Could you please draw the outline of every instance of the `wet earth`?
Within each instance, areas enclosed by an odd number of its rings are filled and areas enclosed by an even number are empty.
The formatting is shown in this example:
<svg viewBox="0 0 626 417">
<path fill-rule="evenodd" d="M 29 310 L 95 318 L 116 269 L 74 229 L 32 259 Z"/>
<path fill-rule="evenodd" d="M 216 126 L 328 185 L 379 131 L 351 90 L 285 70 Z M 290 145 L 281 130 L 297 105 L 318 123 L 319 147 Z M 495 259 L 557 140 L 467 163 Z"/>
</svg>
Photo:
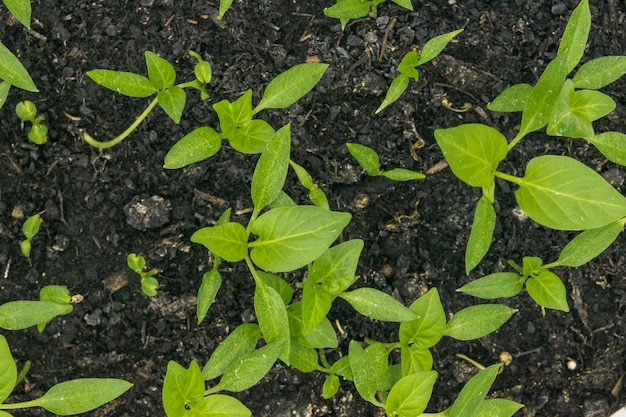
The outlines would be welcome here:
<svg viewBox="0 0 626 417">
<path fill-rule="evenodd" d="M 213 158 L 181 170 L 164 170 L 163 157 L 176 140 L 198 126 L 219 124 L 211 105 L 222 99 L 234 100 L 250 87 L 257 103 L 267 82 L 289 67 L 307 61 L 331 65 L 315 90 L 289 109 L 264 111 L 260 116 L 276 127 L 292 123 L 292 158 L 307 169 L 327 194 L 332 208 L 354 215 L 342 238 L 361 238 L 366 242 L 358 270 L 362 284 L 390 293 L 407 305 L 428 289 L 436 286 L 448 315 L 480 301 L 454 291 L 472 279 L 509 268 L 506 261 L 534 255 L 551 262 L 574 234 L 548 230 L 516 215 L 514 189 L 503 182 L 496 188 L 498 221 L 491 251 L 470 277 L 465 276 L 463 256 L 479 191 L 462 184 L 441 163 L 444 159 L 433 138 L 434 129 L 475 122 L 492 125 L 512 139 L 520 116 L 488 112 L 485 105 L 510 84 L 534 82 L 557 52 L 559 39 L 576 1 L 477 0 L 415 1 L 413 13 L 392 4 L 380 6 L 378 18 L 351 21 L 343 32 L 338 20 L 326 18 L 322 11 L 331 1 L 272 0 L 236 1 L 222 22 L 217 20 L 217 2 L 202 0 L 83 1 L 61 2 L 34 0 L 32 30 L 26 30 L 0 9 L 0 39 L 20 57 L 40 90 L 39 95 L 13 90 L 0 114 L 0 302 L 35 298 L 43 285 L 59 284 L 84 297 L 72 314 L 55 319 L 41 335 L 35 330 L 4 332 L 19 365 L 32 360 L 32 369 L 10 399 L 30 400 L 57 382 L 80 377 L 114 377 L 129 380 L 136 386 L 122 397 L 88 416 L 163 416 L 160 392 L 168 361 L 205 363 L 219 342 L 240 323 L 254 321 L 252 280 L 241 264 L 222 264 L 223 286 L 204 323 L 195 325 L 196 294 L 202 274 L 211 266 L 208 252 L 188 239 L 196 229 L 213 223 L 226 208 L 233 207 L 234 220 L 245 222 L 252 206 L 249 191 L 255 161 L 226 146 Z M 583 267 L 556 269 L 567 288 L 571 312 L 543 311 L 525 293 L 502 302 L 520 311 L 497 332 L 469 343 L 445 338 L 433 349 L 434 369 L 440 374 L 427 412 L 438 412 L 447 408 L 477 368 L 455 355 L 462 354 L 488 366 L 509 353 L 512 361 L 497 378 L 491 395 L 526 404 L 517 416 L 606 417 L 625 403 L 626 294 L 626 244 L 621 236 L 603 255 Z M 212 63 L 211 99 L 204 102 L 191 92 L 181 123 L 177 125 L 158 109 L 129 138 L 111 150 L 99 151 L 83 142 L 81 131 L 106 141 L 123 131 L 148 104 L 147 100 L 122 97 L 96 85 L 84 73 L 101 67 L 145 74 L 144 50 L 152 51 L 174 63 L 180 81 L 193 79 L 191 48 Z M 338 394 L 328 401 L 321 397 L 323 374 L 303 374 L 279 363 L 256 387 L 235 395 L 258 416 L 377 416 L 385 414 L 359 397 L 352 384 L 344 381 Z M 528 159 L 546 153 L 572 155 L 602 174 L 623 193 L 625 169 L 609 162 L 585 141 L 549 137 L 537 132 L 518 144 L 500 167 L 509 174 L 521 174 Z M 419 78 L 396 103 L 374 116 L 402 56 L 431 37 L 460 28 L 465 29 L 433 63 L 422 66 Z M 591 1 L 593 23 L 585 59 L 626 54 L 625 0 Z M 351 339 L 395 340 L 399 326 L 365 319 L 338 301 L 329 316 L 341 331 L 337 358 Z M 381 156 L 382 168 L 403 167 L 431 174 L 425 180 L 402 183 L 366 176 L 347 152 L 346 141 L 372 146 Z M 23 98 L 35 101 L 49 128 L 49 143 L 38 147 L 30 143 L 12 108 Z M 158 268 L 159 295 L 151 300 L 140 291 L 139 279 L 126 265 L 127 254 L 143 253 L 150 268 Z M 597 132 L 626 129 L 626 80 L 622 79 L 603 90 L 617 101 L 617 111 L 594 124 Z M 20 255 L 21 225 L 26 217 L 44 210 L 42 231 L 35 237 L 30 261 Z M 285 187 L 298 201 L 306 201 L 306 193 L 291 173 Z M 42 410 L 27 410 L 15 416 L 49 415 Z M 294 284 L 303 276 L 289 276 Z"/>
</svg>

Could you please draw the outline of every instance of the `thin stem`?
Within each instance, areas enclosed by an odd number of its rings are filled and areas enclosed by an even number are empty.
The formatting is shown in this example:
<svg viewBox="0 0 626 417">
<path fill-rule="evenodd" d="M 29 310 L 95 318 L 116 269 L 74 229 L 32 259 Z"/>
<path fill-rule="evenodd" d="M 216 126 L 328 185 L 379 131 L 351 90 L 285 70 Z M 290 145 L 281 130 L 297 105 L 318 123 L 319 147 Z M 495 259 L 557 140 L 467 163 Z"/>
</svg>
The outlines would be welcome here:
<svg viewBox="0 0 626 417">
<path fill-rule="evenodd" d="M 517 177 L 504 173 L 497 171 L 493 174 L 497 177 L 516 184 L 520 186 L 522 182 L 522 178 Z"/>
<path fill-rule="evenodd" d="M 508 150 L 510 151 L 525 135 L 524 133 L 520 131 L 516 137 L 508 144 Z"/>
<path fill-rule="evenodd" d="M 145 119 L 158 103 L 158 97 L 155 97 L 149 105 L 138 117 L 125 131 L 115 138 L 109 141 L 103 142 L 98 141 L 85 132 L 83 132 L 83 137 L 85 141 L 92 146 L 99 149 L 106 149 L 114 146 L 121 142 L 133 132 Z"/>
<path fill-rule="evenodd" d="M 23 408 L 35 407 L 38 406 L 39 400 L 38 402 L 39 399 L 38 399 L 22 402 L 9 404 L 5 403 L 0 404 L 0 410 L 20 409 Z"/>
</svg>

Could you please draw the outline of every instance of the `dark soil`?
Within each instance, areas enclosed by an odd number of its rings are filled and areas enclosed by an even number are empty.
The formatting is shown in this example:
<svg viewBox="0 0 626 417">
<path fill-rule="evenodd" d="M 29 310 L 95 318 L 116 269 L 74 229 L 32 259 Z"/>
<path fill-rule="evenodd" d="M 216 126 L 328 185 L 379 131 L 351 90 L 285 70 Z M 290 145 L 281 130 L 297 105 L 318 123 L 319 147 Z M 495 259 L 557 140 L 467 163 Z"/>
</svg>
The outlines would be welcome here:
<svg viewBox="0 0 626 417">
<path fill-rule="evenodd" d="M 379 18 L 352 21 L 342 33 L 338 20 L 328 19 L 321 12 L 331 1 L 267 0 L 237 1 L 223 22 L 217 22 L 215 1 L 142 0 L 135 2 L 35 0 L 33 30 L 27 31 L 0 12 L 0 39 L 20 56 L 42 93 L 35 95 L 13 90 L 0 115 L 0 154 L 0 301 L 35 298 L 43 285 L 60 284 L 85 297 L 72 314 L 54 320 L 42 335 L 35 331 L 5 332 L 19 365 L 31 359 L 32 370 L 11 399 L 25 400 L 41 394 L 55 382 L 80 377 L 117 377 L 132 381 L 136 387 L 119 399 L 88 416 L 163 416 L 160 392 L 168 360 L 204 363 L 218 344 L 239 323 L 254 320 L 252 302 L 253 282 L 240 265 L 225 264 L 221 271 L 225 282 L 203 325 L 195 325 L 195 296 L 202 274 L 210 267 L 207 250 L 188 241 L 191 234 L 232 206 L 244 222 L 251 203 L 248 190 L 255 162 L 226 147 L 212 159 L 180 171 L 163 170 L 163 156 L 176 140 L 200 125 L 218 126 L 211 104 L 225 98 L 233 100 L 250 87 L 257 101 L 265 85 L 282 71 L 309 58 L 331 64 L 317 89 L 290 109 L 261 113 L 275 127 L 292 123 L 293 159 L 308 169 L 328 195 L 334 209 L 351 212 L 354 218 L 343 238 L 363 238 L 366 243 L 359 269 L 363 284 L 387 291 L 408 305 L 428 288 L 437 287 L 449 315 L 479 301 L 454 291 L 472 278 L 507 269 L 506 260 L 538 255 L 551 262 L 573 234 L 552 231 L 514 217 L 514 190 L 502 182 L 497 190 L 498 221 L 493 248 L 477 270 L 465 277 L 463 255 L 478 194 L 444 169 L 419 182 L 397 183 L 364 175 L 347 153 L 346 141 L 370 145 L 380 153 L 383 167 L 399 166 L 427 172 L 444 159 L 433 139 L 433 129 L 477 121 L 495 126 L 511 138 L 520 117 L 484 112 L 485 104 L 511 83 L 533 82 L 556 53 L 563 28 L 577 2 L 456 0 L 415 3 L 412 14 L 392 4 L 379 7 Z M 497 332 L 480 340 L 464 343 L 445 338 L 433 351 L 439 377 L 429 411 L 443 411 L 476 369 L 454 355 L 460 352 L 486 365 L 497 362 L 502 351 L 511 353 L 513 361 L 496 380 L 493 395 L 526 404 L 518 416 L 607 416 L 626 402 L 620 382 L 625 372 L 626 325 L 625 241 L 621 237 L 606 253 L 582 268 L 557 270 L 568 290 L 572 312 L 543 311 L 525 294 L 504 302 L 520 311 Z M 124 130 L 148 103 L 119 96 L 92 83 L 84 73 L 93 68 L 107 68 L 145 73 L 143 52 L 148 49 L 175 63 L 180 81 L 191 79 L 194 60 L 185 53 L 192 48 L 213 64 L 212 100 L 202 102 L 191 92 L 182 122 L 177 126 L 158 110 L 125 143 L 101 153 L 82 142 L 81 129 L 104 141 Z M 321 398 L 322 374 L 306 375 L 278 364 L 259 385 L 237 396 L 258 416 L 378 416 L 382 412 L 359 398 L 352 384 L 344 382 L 338 395 L 329 401 Z M 400 100 L 377 116 L 373 116 L 403 54 L 432 37 L 461 27 L 466 29 L 435 63 L 422 67 L 421 82 L 412 84 Z M 531 157 L 546 153 L 574 155 L 612 180 L 623 191 L 624 169 L 606 161 L 596 150 L 583 142 L 535 135 L 524 140 L 503 164 L 505 171 L 518 175 Z M 626 1 L 592 1 L 593 26 L 585 59 L 626 53 Z M 364 319 L 339 302 L 330 313 L 346 332 L 339 350 L 346 352 L 348 339 L 394 340 L 398 326 Z M 133 200 L 160 196 L 172 206 L 163 224 L 140 231 L 128 224 L 124 207 Z M 12 108 L 25 97 L 36 102 L 50 130 L 50 142 L 40 148 L 30 144 Z M 125 265 L 130 252 L 144 253 L 163 286 L 153 300 L 140 293 L 139 279 Z M 614 114 L 596 123 L 596 131 L 626 130 L 626 80 L 621 80 L 605 90 L 619 103 Z M 45 209 L 43 231 L 34 239 L 31 263 L 19 253 L 23 218 Z M 289 176 L 287 189 L 304 202 L 305 191 Z M 441 105 L 446 99 L 455 109 L 471 102 L 472 110 L 458 114 Z M 27 410 L 15 416 L 48 415 L 40 410 Z"/>
</svg>

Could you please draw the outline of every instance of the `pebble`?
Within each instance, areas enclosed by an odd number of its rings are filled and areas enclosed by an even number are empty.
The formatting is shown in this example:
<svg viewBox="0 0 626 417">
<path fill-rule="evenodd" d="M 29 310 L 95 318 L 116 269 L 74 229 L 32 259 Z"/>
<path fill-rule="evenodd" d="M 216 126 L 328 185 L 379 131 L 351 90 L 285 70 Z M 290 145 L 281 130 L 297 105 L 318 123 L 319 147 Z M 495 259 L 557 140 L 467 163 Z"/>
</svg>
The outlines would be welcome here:
<svg viewBox="0 0 626 417">
<path fill-rule="evenodd" d="M 159 227 L 169 222 L 171 209 L 171 203 L 160 196 L 153 196 L 149 197 L 141 196 L 136 196 L 124 207 L 127 223 L 132 227 L 139 230 L 144 230 Z"/>
</svg>

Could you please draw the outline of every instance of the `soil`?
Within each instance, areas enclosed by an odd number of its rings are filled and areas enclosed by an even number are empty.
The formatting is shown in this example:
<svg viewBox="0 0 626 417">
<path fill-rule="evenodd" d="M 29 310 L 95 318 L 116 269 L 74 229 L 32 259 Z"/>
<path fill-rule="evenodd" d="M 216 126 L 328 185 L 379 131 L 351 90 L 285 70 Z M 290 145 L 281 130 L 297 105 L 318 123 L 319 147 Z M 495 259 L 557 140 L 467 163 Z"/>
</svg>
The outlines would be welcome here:
<svg viewBox="0 0 626 417">
<path fill-rule="evenodd" d="M 379 18 L 351 21 L 343 32 L 338 21 L 322 15 L 330 1 L 274 0 L 236 1 L 222 22 L 216 20 L 216 1 L 143 0 L 135 2 L 34 0 L 32 30 L 26 30 L 0 11 L 0 39 L 19 55 L 42 93 L 31 95 L 13 89 L 0 115 L 0 289 L 0 302 L 35 298 L 43 285 L 60 284 L 85 297 L 72 314 L 55 319 L 45 331 L 4 332 L 19 365 L 32 360 L 31 371 L 12 397 L 14 401 L 35 398 L 56 382 L 81 377 L 116 377 L 131 381 L 136 386 L 118 400 L 86 415 L 93 416 L 164 416 L 159 395 L 168 361 L 204 363 L 218 344 L 237 324 L 254 320 L 252 303 L 253 283 L 240 264 L 223 264 L 224 284 L 204 324 L 195 325 L 195 297 L 202 274 L 211 266 L 208 252 L 188 239 L 194 231 L 215 221 L 226 208 L 233 207 L 236 220 L 245 221 L 250 206 L 249 187 L 255 161 L 225 146 L 214 158 L 182 170 L 164 171 L 162 158 L 175 141 L 197 126 L 219 124 L 210 105 L 222 99 L 233 100 L 250 87 L 257 101 L 265 85 L 285 69 L 310 59 L 331 64 L 317 89 L 288 110 L 265 111 L 260 115 L 276 127 L 292 123 L 293 159 L 308 169 L 329 197 L 333 209 L 351 212 L 354 218 L 342 238 L 363 238 L 366 243 L 358 271 L 362 284 L 387 291 L 408 305 L 428 288 L 437 287 L 448 314 L 480 301 L 454 291 L 479 276 L 508 269 L 507 260 L 537 255 L 551 262 L 573 234 L 549 230 L 515 216 L 514 189 L 501 182 L 496 190 L 498 221 L 492 250 L 470 277 L 465 276 L 463 258 L 478 192 L 464 185 L 439 164 L 444 160 L 433 138 L 433 129 L 474 122 L 491 124 L 512 138 L 520 116 L 486 112 L 486 104 L 508 85 L 523 82 L 534 83 L 556 52 L 561 33 L 577 1 L 415 1 L 413 13 L 392 4 L 379 6 Z M 621 237 L 607 252 L 581 268 L 557 269 L 568 290 L 571 312 L 543 311 L 525 294 L 501 301 L 520 311 L 497 332 L 477 341 L 461 342 L 445 338 L 433 351 L 438 379 L 428 412 L 445 410 L 477 369 L 455 356 L 462 353 L 485 365 L 497 362 L 504 351 L 514 358 L 495 382 L 492 395 L 526 404 L 517 416 L 605 417 L 626 403 L 621 381 L 625 374 L 626 244 Z M 212 63 L 214 77 L 206 103 L 191 92 L 181 124 L 176 125 L 158 110 L 124 143 L 101 153 L 81 141 L 83 130 L 104 141 L 124 130 L 145 107 L 148 101 L 119 96 L 94 84 L 84 73 L 93 68 L 106 68 L 145 73 L 143 50 L 150 50 L 175 63 L 179 81 L 192 79 L 193 59 L 186 54 L 192 48 Z M 236 396 L 258 416 L 380 416 L 382 411 L 360 399 L 352 384 L 344 381 L 337 396 L 327 401 L 321 397 L 322 374 L 304 374 L 278 364 L 259 385 Z M 623 192 L 625 170 L 607 161 L 584 141 L 552 138 L 538 132 L 521 142 L 503 164 L 503 171 L 518 175 L 533 155 L 568 153 L 597 170 Z M 434 63 L 421 67 L 421 77 L 394 105 L 374 115 L 404 53 L 433 37 L 460 28 L 465 29 Z M 593 23 L 585 59 L 626 53 L 625 0 L 591 1 Z M 421 182 L 397 183 L 364 175 L 344 146 L 350 140 L 378 150 L 383 168 L 403 167 L 433 174 Z M 394 340 L 399 326 L 366 320 L 338 301 L 330 316 L 344 331 L 338 353 L 346 352 L 348 339 Z M 50 142 L 40 148 L 26 141 L 26 132 L 12 110 L 18 100 L 35 100 L 49 127 Z M 126 265 L 126 255 L 133 252 L 144 254 L 163 286 L 152 300 L 141 293 L 138 278 Z M 618 102 L 615 113 L 595 123 L 596 131 L 623 130 L 626 117 L 626 80 L 622 79 L 604 90 Z M 34 239 L 31 261 L 20 255 L 21 226 L 25 217 L 44 210 L 42 232 Z M 129 205 L 143 200 L 157 205 L 156 219 L 135 219 Z M 290 175 L 286 188 L 300 201 L 306 201 L 304 191 Z M 26 410 L 15 416 L 49 415 L 42 410 Z M 452 112 L 466 103 L 473 105 L 467 113 Z"/>
</svg>

